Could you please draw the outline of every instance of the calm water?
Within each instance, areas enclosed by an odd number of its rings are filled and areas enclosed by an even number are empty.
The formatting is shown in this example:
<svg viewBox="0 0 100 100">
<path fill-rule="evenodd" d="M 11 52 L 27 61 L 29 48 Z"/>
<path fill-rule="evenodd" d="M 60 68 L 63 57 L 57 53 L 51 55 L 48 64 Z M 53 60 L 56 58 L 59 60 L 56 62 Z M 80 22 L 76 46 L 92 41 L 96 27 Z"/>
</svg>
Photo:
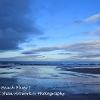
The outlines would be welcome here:
<svg viewBox="0 0 100 100">
<path fill-rule="evenodd" d="M 96 74 L 86 74 L 74 72 L 68 71 L 63 70 L 62 67 L 52 66 L 45 66 L 41 65 L 43 66 L 36 65 L 26 66 L 22 66 L 16 65 L 18 66 L 7 68 L 0 68 L 0 86 L 5 85 L 18 85 L 27 86 L 31 86 L 31 90 L 34 91 L 50 91 L 50 92 L 54 91 L 58 91 L 65 92 L 67 94 L 87 94 L 92 93 L 97 94 L 99 93 L 100 95 L 100 75 Z"/>
</svg>

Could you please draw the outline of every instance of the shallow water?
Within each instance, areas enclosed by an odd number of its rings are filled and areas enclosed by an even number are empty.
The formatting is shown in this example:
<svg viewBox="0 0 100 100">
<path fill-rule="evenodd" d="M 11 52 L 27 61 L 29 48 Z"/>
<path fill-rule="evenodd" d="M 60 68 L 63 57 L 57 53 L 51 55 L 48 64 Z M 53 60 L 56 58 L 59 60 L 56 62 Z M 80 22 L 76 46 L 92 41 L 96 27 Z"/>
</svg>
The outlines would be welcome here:
<svg viewBox="0 0 100 100">
<path fill-rule="evenodd" d="M 19 66 L 7 68 L 0 68 L 0 86 L 5 85 L 11 86 L 12 85 L 18 85 L 27 86 L 31 86 L 31 91 L 50 91 L 48 92 L 56 91 L 65 92 L 67 94 L 87 94 L 91 93 L 96 94 L 100 94 L 100 75 L 96 74 L 92 74 L 80 73 L 69 71 L 63 70 L 62 68 L 55 66 L 35 66 L 31 65 L 33 66 Z"/>
</svg>

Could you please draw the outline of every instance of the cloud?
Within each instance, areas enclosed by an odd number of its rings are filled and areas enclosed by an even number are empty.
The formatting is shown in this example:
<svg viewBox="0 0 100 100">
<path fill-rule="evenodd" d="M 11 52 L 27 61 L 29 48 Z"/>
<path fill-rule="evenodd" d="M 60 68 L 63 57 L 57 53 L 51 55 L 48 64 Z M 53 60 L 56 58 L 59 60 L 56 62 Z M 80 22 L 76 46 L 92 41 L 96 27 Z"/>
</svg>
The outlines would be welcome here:
<svg viewBox="0 0 100 100">
<path fill-rule="evenodd" d="M 100 27 L 96 29 L 93 31 L 89 32 L 85 32 L 83 33 L 88 34 L 96 36 L 100 36 Z"/>
<path fill-rule="evenodd" d="M 24 51 L 26 52 L 21 53 L 27 55 L 36 54 L 36 52 L 28 51 Z"/>
<path fill-rule="evenodd" d="M 92 15 L 82 20 L 76 20 L 75 23 L 100 23 L 100 13 L 98 13 L 93 15 Z"/>
<path fill-rule="evenodd" d="M 49 52 L 60 51 L 60 54 L 59 52 L 57 53 L 58 57 L 57 59 L 61 59 L 59 58 L 59 54 L 61 58 L 61 54 L 63 59 L 64 57 L 63 61 L 65 58 L 65 60 L 69 59 L 76 60 L 80 59 L 79 60 L 89 59 L 88 60 L 92 59 L 96 59 L 100 58 L 100 40 L 95 40 L 97 41 L 87 41 L 85 42 L 72 44 L 68 45 L 64 45 L 49 47 L 43 47 L 35 49 L 28 51 L 22 52 L 22 54 L 30 56 L 29 55 L 35 54 L 39 54 L 43 53 L 43 55 L 47 54 L 47 52 L 49 56 L 50 55 Z"/>
<path fill-rule="evenodd" d="M 56 47 L 43 47 L 35 49 L 28 51 L 22 52 L 22 54 L 32 54 L 44 52 L 48 52 L 58 50 L 62 49 L 59 47 L 54 46 Z"/>
<path fill-rule="evenodd" d="M 31 61 L 43 58 L 43 56 L 38 54 L 34 54 L 36 55 L 27 55 L 21 56 L 23 55 L 12 57 L 4 58 L 0 58 L 0 61 Z"/>
<path fill-rule="evenodd" d="M 98 58 L 99 57 L 100 59 L 100 53 L 98 54 L 92 54 L 84 55 L 80 55 L 80 57 L 90 58 L 94 58 L 94 57 Z"/>
<path fill-rule="evenodd" d="M 57 54 L 61 55 L 72 55 L 72 53 L 64 52 L 61 52 Z"/>
<path fill-rule="evenodd" d="M 91 53 L 82 53 L 75 55 L 71 56 L 72 59 L 83 60 L 91 60 L 95 59 L 96 60 L 100 59 L 100 52 L 98 53 L 93 52 Z"/>
<path fill-rule="evenodd" d="M 77 52 L 89 52 L 87 51 L 91 52 L 89 51 L 95 51 L 100 50 L 100 41 L 98 40 L 96 41 L 91 41 L 80 43 L 78 43 L 70 45 L 66 48 L 64 48 L 68 51 Z"/>
<path fill-rule="evenodd" d="M 49 39 L 49 37 L 42 37 L 44 36 L 40 37 L 37 39 L 42 40 L 44 41 Z"/>
<path fill-rule="evenodd" d="M 0 0 L 0 49 L 1 51 L 12 50 L 18 49 L 18 45 L 21 43 L 25 42 L 27 38 L 31 35 L 34 35 L 33 37 L 33 39 L 35 35 L 36 35 L 40 35 L 41 33 L 36 26 L 36 25 L 32 19 L 30 18 L 31 14 L 31 5 L 33 2 L 33 0 Z M 33 16 L 35 15 L 34 10 L 33 8 Z"/>
<path fill-rule="evenodd" d="M 100 57 L 100 40 L 96 40 L 98 41 L 88 41 L 80 43 L 78 43 L 67 45 L 63 45 L 48 47 L 43 47 L 37 48 L 30 50 L 22 52 L 21 52 L 20 56 L 11 57 L 0 59 L 3 60 L 29 60 L 27 61 L 32 60 L 56 60 L 54 59 L 59 60 L 82 60 L 86 59 L 84 60 L 99 59 Z M 57 51 L 56 54 L 55 56 L 55 51 Z"/>
<path fill-rule="evenodd" d="M 91 23 L 100 22 L 100 13 L 98 13 L 96 14 L 91 16 L 86 18 L 86 19 L 83 20 L 83 22 L 87 23 Z"/>
<path fill-rule="evenodd" d="M 66 52 L 64 51 L 69 52 L 79 52 L 77 53 L 81 52 L 85 52 L 96 51 L 100 51 L 100 41 L 99 40 L 97 41 L 91 41 L 80 43 L 79 43 L 68 45 L 55 46 L 51 47 L 43 47 L 35 49 L 29 51 L 21 52 L 24 54 L 31 54 L 45 52 L 49 52 L 59 50 Z"/>
</svg>

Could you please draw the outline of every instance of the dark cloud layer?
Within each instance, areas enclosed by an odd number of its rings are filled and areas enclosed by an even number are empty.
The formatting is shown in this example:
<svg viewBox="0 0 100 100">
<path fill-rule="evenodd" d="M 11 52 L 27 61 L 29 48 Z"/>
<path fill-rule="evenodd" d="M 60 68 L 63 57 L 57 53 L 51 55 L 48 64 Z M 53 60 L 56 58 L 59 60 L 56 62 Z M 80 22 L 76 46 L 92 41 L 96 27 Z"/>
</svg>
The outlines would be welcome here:
<svg viewBox="0 0 100 100">
<path fill-rule="evenodd" d="M 56 47 L 43 47 L 36 49 L 28 51 L 22 52 L 22 54 L 34 54 L 43 52 L 47 52 L 59 50 L 62 50 L 62 48 L 58 47 L 54 46 Z"/>
<path fill-rule="evenodd" d="M 100 59 L 100 53 L 98 54 L 92 54 L 88 55 L 90 54 L 85 55 L 81 55 L 80 58 L 85 58 L 83 57 L 88 58 L 98 58 L 99 57 Z M 79 59 L 79 56 L 78 57 Z"/>
<path fill-rule="evenodd" d="M 43 59 L 43 56 L 39 55 L 30 55 L 32 56 L 28 55 L 30 56 L 26 55 L 28 56 L 18 56 L 5 58 L 0 58 L 0 61 L 15 61 L 13 60 L 17 61 L 15 60 L 19 61 L 20 59 L 20 61 L 25 60 L 23 61 L 28 60 L 36 59 L 42 57 Z"/>
<path fill-rule="evenodd" d="M 29 35 L 33 35 L 40 34 L 39 30 L 36 27 L 36 26 L 29 16 L 30 16 L 31 12 L 31 4 L 32 4 L 34 0 L 0 0 L 0 50 L 4 51 L 7 50 L 13 50 L 18 49 L 18 44 L 21 43 L 25 42 L 25 41 Z M 34 8 L 33 11 L 33 16 L 35 15 L 34 12 Z"/>
<path fill-rule="evenodd" d="M 99 40 L 97 41 L 91 41 L 80 43 L 73 44 L 69 45 L 59 46 L 47 47 L 43 47 L 35 49 L 28 51 L 22 53 L 25 54 L 32 54 L 44 52 L 47 52 L 59 50 L 63 50 L 69 52 L 79 52 L 77 53 L 81 52 L 84 53 L 85 52 L 96 51 L 100 51 L 100 41 Z"/>
</svg>

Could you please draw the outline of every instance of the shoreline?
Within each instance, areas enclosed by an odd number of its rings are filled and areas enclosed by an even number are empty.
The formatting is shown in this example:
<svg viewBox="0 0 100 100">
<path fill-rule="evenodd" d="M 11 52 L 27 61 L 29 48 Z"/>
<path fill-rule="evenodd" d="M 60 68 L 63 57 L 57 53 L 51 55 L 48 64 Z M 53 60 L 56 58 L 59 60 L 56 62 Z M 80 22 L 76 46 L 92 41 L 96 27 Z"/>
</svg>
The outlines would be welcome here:
<svg viewBox="0 0 100 100">
<path fill-rule="evenodd" d="M 52 97 L 46 96 L 0 96 L 0 100 L 100 100 L 100 94 L 90 94 L 84 95 L 85 94 L 81 95 L 74 95 L 60 96 L 50 96 Z"/>
</svg>

